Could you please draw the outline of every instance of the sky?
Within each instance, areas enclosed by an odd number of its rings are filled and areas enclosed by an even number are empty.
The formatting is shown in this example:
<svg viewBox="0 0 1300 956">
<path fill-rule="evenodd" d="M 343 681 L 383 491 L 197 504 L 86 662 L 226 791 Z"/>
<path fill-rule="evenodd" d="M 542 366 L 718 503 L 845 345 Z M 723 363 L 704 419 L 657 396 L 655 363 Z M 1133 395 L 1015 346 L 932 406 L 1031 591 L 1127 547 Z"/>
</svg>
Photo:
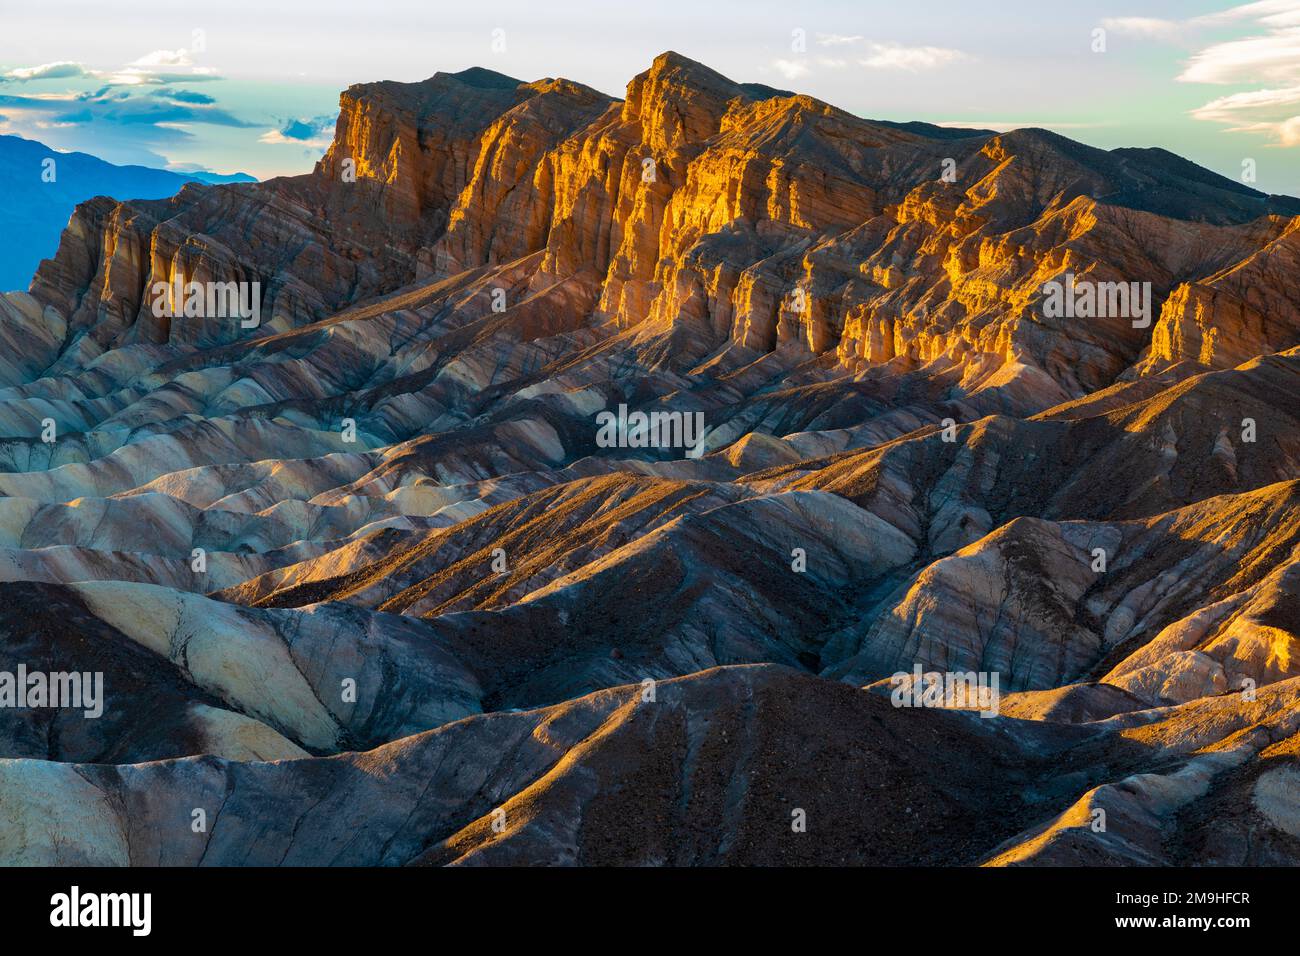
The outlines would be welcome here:
<svg viewBox="0 0 1300 956">
<path fill-rule="evenodd" d="M 1236 180 L 1253 168 L 1256 188 L 1300 196 L 1300 0 L 1265 0 L 1242 4 L 1196 0 L 1001 0 L 997 3 L 842 0 L 657 0 L 650 2 L 335 0 L 223 0 L 221 4 L 183 5 L 170 0 L 0 0 L 0 130 L 106 159 L 185 171 L 246 172 L 260 178 L 308 171 L 330 141 L 340 90 L 354 83 L 385 79 L 417 82 L 437 72 L 484 66 L 524 80 L 563 75 L 615 96 L 660 53 L 671 48 L 730 77 L 808 93 L 863 117 L 995 128 L 1042 126 L 1098 147 L 1161 146 Z"/>
</svg>

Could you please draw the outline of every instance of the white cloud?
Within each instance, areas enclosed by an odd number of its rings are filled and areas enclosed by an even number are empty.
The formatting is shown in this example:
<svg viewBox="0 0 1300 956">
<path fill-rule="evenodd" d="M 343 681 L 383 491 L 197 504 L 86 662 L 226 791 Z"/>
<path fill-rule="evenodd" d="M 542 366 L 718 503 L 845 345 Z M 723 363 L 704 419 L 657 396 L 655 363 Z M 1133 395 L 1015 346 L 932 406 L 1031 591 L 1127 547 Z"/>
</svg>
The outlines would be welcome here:
<svg viewBox="0 0 1300 956">
<path fill-rule="evenodd" d="M 1300 26 L 1300 4 L 1293 0 L 1259 0 L 1259 1 L 1233 7 L 1226 10 L 1197 17 L 1190 21 L 1195 24 L 1218 25 L 1246 20 L 1254 20 L 1271 28 L 1282 28 L 1290 26 Z"/>
<path fill-rule="evenodd" d="M 311 139 L 298 139 L 286 136 L 279 130 L 270 130 L 258 137 L 258 142 L 271 145 L 288 145 L 311 148 L 328 148 L 332 142 L 332 137 L 327 135 L 318 136 Z"/>
<path fill-rule="evenodd" d="M 25 101 L 46 101 L 68 103 L 81 99 L 81 94 L 74 92 L 64 92 L 60 93 L 52 92 L 40 92 L 23 95 L 22 99 Z"/>
<path fill-rule="evenodd" d="M 1229 124 L 1227 131 L 1262 134 L 1269 137 L 1278 145 L 1287 147 L 1300 145 L 1300 115 L 1287 115 L 1300 113 L 1300 86 L 1286 88 L 1260 90 L 1234 94 L 1218 98 L 1190 112 L 1193 118 Z"/>
<path fill-rule="evenodd" d="M 912 72 L 936 68 L 967 58 L 966 54 L 959 50 L 930 46 L 909 47 L 896 44 L 872 43 L 870 47 L 870 56 L 859 61 L 860 65 L 873 69 L 898 69 Z"/>
<path fill-rule="evenodd" d="M 60 78 L 77 78 L 90 75 L 82 64 L 70 61 L 59 61 L 33 67 L 13 69 L 1 75 L 4 79 L 21 81 Z"/>
<path fill-rule="evenodd" d="M 1181 39 L 1186 31 L 1185 25 L 1177 21 L 1146 17 L 1116 17 L 1102 19 L 1101 24 L 1106 30 L 1125 35 L 1132 35 L 1166 41 L 1176 41 Z"/>
<path fill-rule="evenodd" d="M 213 97 L 189 87 L 198 81 L 219 79 L 214 73 L 180 65 L 184 57 L 175 51 L 155 51 L 134 63 L 116 70 L 99 70 L 68 61 L 23 67 L 0 76 L 6 130 L 44 142 L 51 147 L 92 144 L 96 154 L 112 161 L 158 166 L 166 162 L 163 152 L 196 140 L 195 126 L 253 129 L 255 125 L 222 108 Z"/>
<path fill-rule="evenodd" d="M 829 46 L 853 44 L 861 42 L 864 38 L 859 35 L 817 34 L 817 44 L 824 46 Z"/>
<path fill-rule="evenodd" d="M 1255 112 L 1270 111 L 1280 107 L 1300 107 L 1300 86 L 1286 88 L 1266 89 L 1232 94 L 1218 98 L 1192 111 L 1191 115 L 1198 119 L 1225 122 L 1237 122 L 1242 116 Z"/>
<path fill-rule="evenodd" d="M 156 50 L 116 70 L 95 70 L 73 61 L 61 61 L 30 67 L 18 68 L 0 74 L 0 82 L 21 82 L 56 79 L 88 79 L 99 80 L 111 86 L 132 86 L 186 82 L 196 82 L 221 78 L 213 68 L 192 66 L 188 50 Z"/>
<path fill-rule="evenodd" d="M 127 66 L 136 67 L 168 67 L 193 66 L 188 50 L 184 49 L 176 50 L 156 50 L 132 62 Z"/>
<path fill-rule="evenodd" d="M 1300 146 L 1300 116 L 1295 116 L 1275 126 L 1274 133 L 1278 136 L 1280 145 L 1288 147 Z"/>
<path fill-rule="evenodd" d="M 127 67 L 120 70 L 105 74 L 95 74 L 103 77 L 105 84 L 112 86 L 133 86 L 201 82 L 219 79 L 221 77 L 211 70 L 195 69 L 189 72 L 160 72 L 145 68 Z"/>
<path fill-rule="evenodd" d="M 1262 82 L 1278 83 L 1300 81 L 1300 27 L 1279 30 L 1263 35 L 1236 39 L 1211 45 L 1195 53 L 1178 79 L 1184 82 L 1219 84 Z"/>
<path fill-rule="evenodd" d="M 968 55 L 959 50 L 933 46 L 905 46 L 900 44 L 872 42 L 867 44 L 856 59 L 847 59 L 842 56 L 818 56 L 807 59 L 776 59 L 770 65 L 788 80 L 795 80 L 810 73 L 809 61 L 824 69 L 843 69 L 855 63 L 868 69 L 916 71 L 934 69 L 959 60 L 969 59 Z M 861 43 L 864 38 L 856 35 L 818 34 L 817 43 L 826 47 L 846 47 Z"/>
<path fill-rule="evenodd" d="M 1219 85 L 1232 84 L 1254 84 L 1257 89 L 1220 96 L 1191 111 L 1195 119 L 1228 124 L 1228 132 L 1246 132 L 1269 135 L 1278 146 L 1300 146 L 1300 8 L 1300 0 L 1260 0 L 1187 21 L 1199 29 L 1212 30 L 1219 27 L 1252 28 L 1257 31 L 1250 35 L 1210 43 L 1192 54 L 1177 79 L 1182 82 Z"/>
<path fill-rule="evenodd" d="M 809 72 L 808 67 L 803 62 L 796 60 L 777 59 L 773 61 L 772 66 L 788 80 L 793 80 L 805 75 Z"/>
<path fill-rule="evenodd" d="M 1245 132 L 1265 134 L 1274 139 L 1276 146 L 1289 147 L 1300 145 L 1300 115 L 1278 122 L 1268 122 L 1250 123 L 1230 128 L 1228 132 Z"/>
<path fill-rule="evenodd" d="M 324 115 L 311 118 L 292 118 L 285 120 L 279 128 L 268 131 L 259 137 L 259 142 L 272 145 L 291 145 L 309 148 L 325 148 L 332 144 L 337 115 Z"/>
</svg>

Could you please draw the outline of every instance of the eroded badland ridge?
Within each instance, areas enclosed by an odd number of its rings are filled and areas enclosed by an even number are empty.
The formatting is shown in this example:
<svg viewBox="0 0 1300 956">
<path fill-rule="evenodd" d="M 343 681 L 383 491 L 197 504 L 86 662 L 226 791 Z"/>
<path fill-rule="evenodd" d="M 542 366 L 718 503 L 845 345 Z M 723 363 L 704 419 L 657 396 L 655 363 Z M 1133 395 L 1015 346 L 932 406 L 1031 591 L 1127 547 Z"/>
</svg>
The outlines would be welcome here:
<svg viewBox="0 0 1300 956">
<path fill-rule="evenodd" d="M 0 861 L 148 864 L 733 863 L 1300 863 L 1300 200 L 1264 195 L 1158 149 L 1097 150 L 1040 129 L 1001 133 L 868 121 L 806 96 L 734 81 L 666 52 L 617 99 L 562 78 L 524 83 L 484 69 L 345 90 L 333 144 L 311 174 L 255 184 L 187 187 L 170 200 L 82 203 L 29 291 L 0 298 L 0 671 L 102 672 L 103 716 L 50 707 L 0 708 Z M 914 671 L 996 676 L 999 713 L 895 705 L 890 676 Z M 160 290 L 232 283 L 257 290 L 256 318 L 159 308 Z"/>
</svg>

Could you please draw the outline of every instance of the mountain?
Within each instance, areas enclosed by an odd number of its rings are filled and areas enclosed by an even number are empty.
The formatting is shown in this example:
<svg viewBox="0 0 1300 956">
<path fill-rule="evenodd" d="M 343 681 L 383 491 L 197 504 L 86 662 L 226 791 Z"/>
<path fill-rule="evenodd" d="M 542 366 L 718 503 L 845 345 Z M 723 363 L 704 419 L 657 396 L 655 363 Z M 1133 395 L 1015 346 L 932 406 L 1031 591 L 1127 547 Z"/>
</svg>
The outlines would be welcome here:
<svg viewBox="0 0 1300 956">
<path fill-rule="evenodd" d="M 495 865 L 534 864 L 1297 864 L 1300 662 L 1300 200 L 1259 193 L 1157 149 L 1098 150 L 1039 129 L 1003 133 L 868 121 L 806 96 L 734 80 L 665 52 L 616 99 L 562 78 L 523 82 L 486 69 L 346 89 L 332 145 L 311 174 L 246 184 L 187 184 L 170 198 L 83 201 L 26 292 L 0 297 L 0 672 L 100 672 L 105 712 L 0 708 L 0 862 L 116 864 Z M 155 287 L 181 281 L 255 287 L 255 313 L 160 311 Z M 997 687 L 991 699 L 908 697 L 917 671 Z M 197 835 L 188 826 L 196 806 L 220 823 Z"/>
<path fill-rule="evenodd" d="M 98 195 L 162 199 L 175 193 L 187 182 L 256 182 L 254 178 L 241 172 L 227 176 L 199 172 L 180 174 L 139 166 L 117 166 L 81 152 L 59 152 L 37 142 L 10 135 L 0 135 L 0 180 L 6 200 L 0 210 L 0 290 L 25 290 L 41 259 L 57 250 L 59 236 L 77 204 Z"/>
<path fill-rule="evenodd" d="M 246 173 L 238 172 L 230 174 L 222 174 L 206 171 L 191 171 L 180 174 L 188 181 L 194 181 L 214 185 L 251 182 L 257 182 L 256 178 Z"/>
</svg>

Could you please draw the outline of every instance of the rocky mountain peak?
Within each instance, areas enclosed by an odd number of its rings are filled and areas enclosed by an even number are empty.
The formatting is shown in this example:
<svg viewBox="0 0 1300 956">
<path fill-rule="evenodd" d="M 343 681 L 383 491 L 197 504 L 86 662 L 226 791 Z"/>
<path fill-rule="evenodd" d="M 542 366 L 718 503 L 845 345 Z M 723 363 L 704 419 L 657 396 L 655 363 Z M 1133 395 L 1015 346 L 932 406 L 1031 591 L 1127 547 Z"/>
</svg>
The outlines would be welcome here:
<svg viewBox="0 0 1300 956">
<path fill-rule="evenodd" d="M 760 99 L 778 92 L 759 86 L 738 84 L 706 66 L 672 51 L 657 56 L 649 69 L 629 82 L 623 108 L 623 122 L 639 124 L 643 131 L 644 142 L 652 149 L 665 151 L 687 143 L 698 143 L 716 134 L 732 100 Z"/>
</svg>

